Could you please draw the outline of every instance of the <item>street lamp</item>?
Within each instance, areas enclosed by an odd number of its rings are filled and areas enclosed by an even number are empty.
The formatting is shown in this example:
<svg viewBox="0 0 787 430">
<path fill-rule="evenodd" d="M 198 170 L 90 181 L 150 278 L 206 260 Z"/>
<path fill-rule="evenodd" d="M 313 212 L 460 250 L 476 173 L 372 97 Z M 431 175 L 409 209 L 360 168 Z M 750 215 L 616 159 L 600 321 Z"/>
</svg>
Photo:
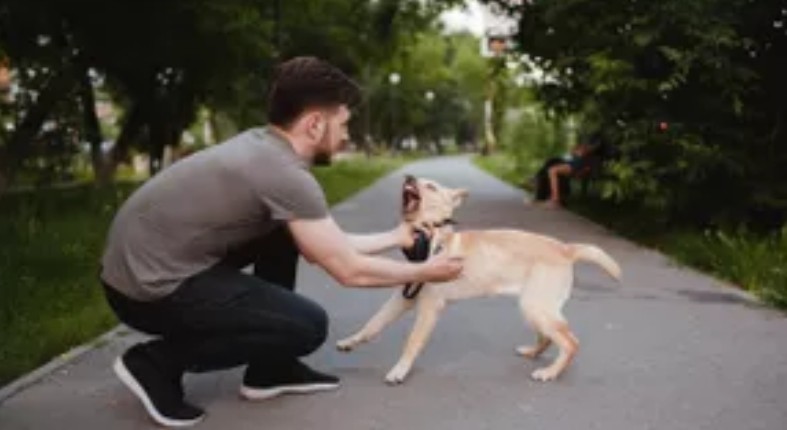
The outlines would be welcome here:
<svg viewBox="0 0 787 430">
<path fill-rule="evenodd" d="M 395 131 L 396 123 L 396 109 L 394 88 L 397 86 L 401 79 L 401 76 L 397 72 L 393 72 L 389 74 L 389 81 L 391 85 L 391 138 L 390 147 L 394 148 L 396 135 Z"/>
<path fill-rule="evenodd" d="M 427 90 L 424 94 L 424 96 L 427 102 L 426 123 L 427 128 L 426 135 L 430 140 L 430 148 L 433 144 L 435 148 L 440 154 L 441 150 L 439 144 L 435 140 L 434 136 L 433 123 L 433 102 L 435 97 L 435 93 L 431 90 Z"/>
</svg>

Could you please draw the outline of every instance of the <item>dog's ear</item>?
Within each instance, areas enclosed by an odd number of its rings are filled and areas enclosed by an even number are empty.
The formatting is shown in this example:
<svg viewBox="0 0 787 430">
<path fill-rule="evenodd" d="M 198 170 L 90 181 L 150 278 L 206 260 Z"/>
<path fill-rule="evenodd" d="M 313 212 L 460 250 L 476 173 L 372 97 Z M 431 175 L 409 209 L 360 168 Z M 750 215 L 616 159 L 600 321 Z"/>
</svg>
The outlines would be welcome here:
<svg viewBox="0 0 787 430">
<path fill-rule="evenodd" d="M 469 193 L 467 189 L 453 189 L 452 192 L 452 196 L 453 204 L 455 208 L 459 206 L 467 196 Z"/>
</svg>

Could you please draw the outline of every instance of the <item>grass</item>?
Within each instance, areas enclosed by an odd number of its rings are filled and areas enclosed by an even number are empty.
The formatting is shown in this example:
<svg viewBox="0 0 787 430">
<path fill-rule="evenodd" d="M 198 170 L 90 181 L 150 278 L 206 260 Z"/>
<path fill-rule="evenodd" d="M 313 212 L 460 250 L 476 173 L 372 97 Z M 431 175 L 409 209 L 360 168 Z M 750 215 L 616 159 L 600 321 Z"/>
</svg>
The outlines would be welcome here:
<svg viewBox="0 0 787 430">
<path fill-rule="evenodd" d="M 0 198 L 0 326 L 0 386 L 29 371 L 73 347 L 88 341 L 115 325 L 117 321 L 107 306 L 97 282 L 98 262 L 107 229 L 116 209 L 138 184 L 127 182 L 100 189 L 88 185 L 69 188 L 10 194 Z M 390 171 L 403 165 L 409 158 L 359 158 L 338 162 L 330 167 L 315 168 L 315 175 L 323 185 L 330 205 L 343 200 Z"/>
<path fill-rule="evenodd" d="M 6 195 L 0 201 L 0 236 L 3 240 L 0 250 L 0 327 L 0 385 L 11 379 L 113 325 L 114 319 L 104 304 L 96 279 L 98 257 L 103 245 L 103 237 L 116 207 L 136 185 L 130 184 L 118 184 L 114 187 L 101 190 L 86 186 Z"/>
<path fill-rule="evenodd" d="M 756 294 L 766 302 L 776 307 L 787 310 L 787 228 L 778 234 L 766 237 L 759 236 L 746 231 L 730 232 L 719 231 L 700 233 L 695 232 L 669 235 L 662 241 L 664 250 L 684 264 L 711 272 Z"/>
<path fill-rule="evenodd" d="M 414 157 L 401 157 L 367 158 L 362 155 L 356 158 L 334 162 L 330 167 L 316 167 L 312 169 L 315 176 L 322 185 L 325 192 L 328 203 L 332 205 L 341 201 L 359 191 L 387 173 L 411 161 Z"/>
<path fill-rule="evenodd" d="M 781 309 L 787 309 L 787 227 L 780 232 L 765 236 L 752 233 L 741 229 L 729 230 L 704 231 L 672 225 L 652 212 L 646 212 L 638 206 L 629 204 L 611 204 L 591 196 L 583 197 L 572 196 L 567 203 L 569 209 L 599 223 L 631 240 L 659 250 L 681 264 L 710 273 L 757 295 L 765 302 Z M 479 167 L 516 186 L 521 186 L 524 177 L 504 153 L 487 157 L 476 157 L 474 161 Z"/>
<path fill-rule="evenodd" d="M 503 180 L 515 186 L 522 186 L 526 175 L 520 171 L 514 158 L 498 153 L 485 156 L 475 156 L 474 163 L 483 169 L 493 174 Z"/>
<path fill-rule="evenodd" d="M 758 296 L 766 303 L 787 311 L 787 229 L 768 235 L 757 234 L 741 229 L 700 230 L 672 225 L 665 221 L 655 218 L 652 213 L 645 213 L 642 209 L 628 205 L 611 205 L 607 202 L 591 198 L 571 200 L 569 204 L 570 209 L 609 228 L 630 239 L 660 251 L 680 264 L 710 273 Z"/>
</svg>

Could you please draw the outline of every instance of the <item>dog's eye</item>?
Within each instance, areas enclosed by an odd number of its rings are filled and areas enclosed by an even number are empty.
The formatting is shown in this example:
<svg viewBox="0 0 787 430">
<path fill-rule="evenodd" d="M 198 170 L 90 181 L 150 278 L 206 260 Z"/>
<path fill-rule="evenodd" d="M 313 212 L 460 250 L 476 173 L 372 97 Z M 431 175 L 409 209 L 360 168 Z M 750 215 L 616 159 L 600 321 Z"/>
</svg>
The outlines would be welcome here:
<svg viewBox="0 0 787 430">
<path fill-rule="evenodd" d="M 426 183 L 425 186 L 428 189 L 432 191 L 437 191 L 437 189 L 435 185 L 430 183 Z"/>
</svg>

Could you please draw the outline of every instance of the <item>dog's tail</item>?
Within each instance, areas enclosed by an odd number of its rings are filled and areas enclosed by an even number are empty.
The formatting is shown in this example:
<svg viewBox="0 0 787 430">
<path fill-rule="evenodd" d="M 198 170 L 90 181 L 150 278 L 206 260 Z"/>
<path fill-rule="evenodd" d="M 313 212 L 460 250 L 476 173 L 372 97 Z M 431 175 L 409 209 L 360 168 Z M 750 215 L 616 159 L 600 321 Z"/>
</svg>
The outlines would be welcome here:
<svg viewBox="0 0 787 430">
<path fill-rule="evenodd" d="M 617 262 L 614 259 L 601 249 L 593 245 L 583 244 L 572 244 L 574 260 L 580 260 L 595 263 L 604 269 L 612 277 L 619 281 L 621 280 L 621 269 Z"/>
</svg>

